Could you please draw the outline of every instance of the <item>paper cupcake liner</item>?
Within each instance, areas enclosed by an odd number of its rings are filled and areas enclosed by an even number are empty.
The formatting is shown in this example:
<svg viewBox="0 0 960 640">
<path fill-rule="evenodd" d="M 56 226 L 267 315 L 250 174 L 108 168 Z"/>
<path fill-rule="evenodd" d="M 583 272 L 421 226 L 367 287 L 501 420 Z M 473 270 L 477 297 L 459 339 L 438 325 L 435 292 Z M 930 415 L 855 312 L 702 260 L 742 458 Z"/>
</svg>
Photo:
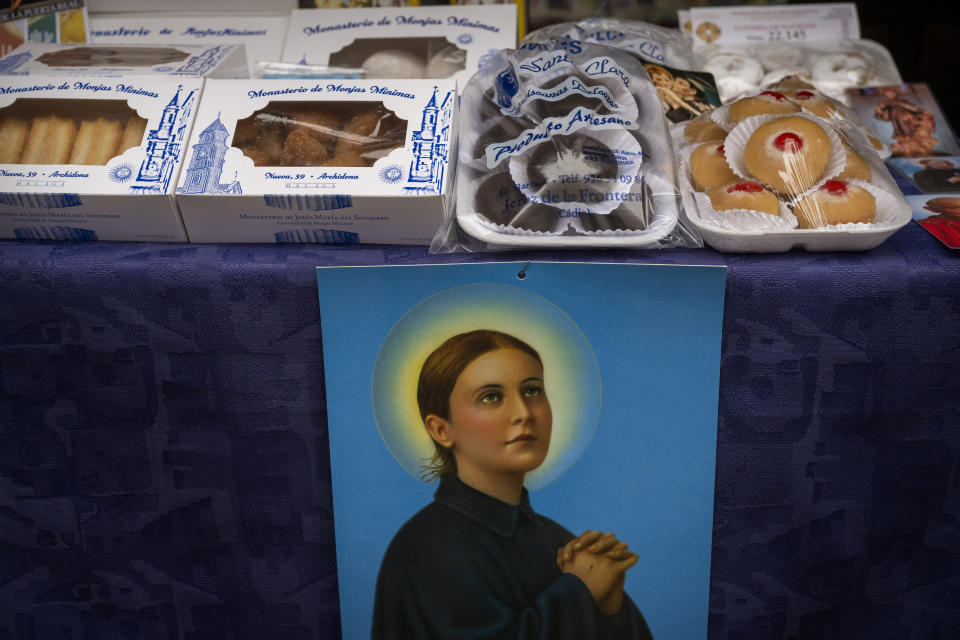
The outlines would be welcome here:
<svg viewBox="0 0 960 640">
<path fill-rule="evenodd" d="M 685 122 L 675 123 L 668 123 L 668 133 L 674 148 L 678 150 L 685 147 L 691 143 L 686 142 L 684 131 L 685 126 L 690 122 L 685 120 Z"/>
<path fill-rule="evenodd" d="M 532 174 L 530 163 L 543 145 L 557 145 L 556 138 L 561 136 L 553 136 L 511 157 L 509 163 L 509 172 L 518 188 L 533 202 L 537 202 L 561 209 L 572 217 L 591 214 L 607 214 L 620 206 L 639 174 L 643 154 L 639 141 L 625 130 L 617 129 L 592 130 L 582 129 L 566 137 L 579 139 L 579 154 L 586 155 L 591 151 L 601 164 L 611 164 L 610 159 L 616 162 L 615 175 L 603 178 L 599 181 L 586 181 L 582 179 L 585 170 L 591 168 L 579 159 L 569 160 L 569 166 L 554 179 L 541 184 Z M 602 149 L 583 148 L 584 142 L 594 147 L 602 145 Z M 566 182 L 560 175 L 571 177 Z"/>
<path fill-rule="evenodd" d="M 546 238 L 564 234 L 570 226 L 569 221 L 566 221 L 561 225 L 558 217 L 558 225 L 549 231 L 543 231 L 533 230 L 515 226 L 498 224 L 490 221 L 481 215 L 476 214 L 471 216 L 476 224 L 495 233 L 512 236 L 525 236 L 531 238 Z"/>
<path fill-rule="evenodd" d="M 536 128 L 536 123 L 527 122 L 520 118 L 509 117 L 498 114 L 482 113 L 474 119 L 484 122 L 484 126 L 462 130 L 459 142 L 458 159 L 461 164 L 483 171 L 492 171 L 509 160 L 505 156 L 494 168 L 487 165 L 485 149 L 477 149 L 477 144 L 487 136 L 491 139 L 485 142 L 487 146 L 496 142 L 506 142 L 517 138 L 526 130 L 530 130 Z M 511 135 L 515 128 L 516 132 Z"/>
<path fill-rule="evenodd" d="M 552 105 L 574 97 L 598 101 L 607 112 L 619 114 L 630 120 L 637 120 L 639 113 L 639 105 L 627 87 L 612 78 L 587 76 L 578 71 L 555 77 L 562 80 L 549 87 L 526 85 L 521 92 L 526 94 L 523 98 L 514 97 L 517 101 L 516 116 L 537 123 L 548 117 L 561 117 L 573 109 L 552 109 Z"/>
<path fill-rule="evenodd" d="M 799 117 L 812 121 L 823 129 L 831 145 L 831 152 L 826 166 L 818 180 L 802 193 L 807 193 L 818 189 L 831 176 L 839 174 L 843 169 L 846 162 L 845 151 L 837 133 L 828 122 L 816 116 L 805 113 L 798 113 L 785 115 L 772 115 L 768 114 L 750 117 L 743 120 L 729 133 L 725 142 L 725 150 L 728 163 L 736 174 L 744 178 L 757 181 L 776 193 L 780 192 L 748 172 L 743 161 L 744 148 L 751 135 L 761 125 L 769 121 L 785 117 Z"/>
<path fill-rule="evenodd" d="M 572 228 L 591 236 L 634 236 L 638 242 L 643 242 L 643 238 L 659 239 L 667 235 L 676 224 L 679 218 L 678 194 L 672 183 L 655 175 L 642 176 L 639 186 L 635 185 L 631 192 L 641 197 L 624 203 L 610 214 L 603 216 L 587 216 L 574 219 Z M 603 228 L 609 219 L 614 226 L 622 223 L 631 224 L 635 228 Z"/>
<path fill-rule="evenodd" d="M 548 206 L 526 201 L 524 196 L 516 187 L 510 174 L 504 171 L 480 173 L 471 171 L 469 176 L 462 174 L 457 183 L 457 202 L 456 211 L 458 218 L 470 217 L 481 227 L 495 230 L 499 233 L 522 233 L 547 234 L 562 233 L 569 225 L 567 221 L 561 219 L 559 210 Z"/>
<path fill-rule="evenodd" d="M 860 229 L 868 229 L 881 228 L 902 225 L 905 216 L 908 220 L 912 217 L 912 211 L 908 203 L 900 196 L 894 194 L 872 183 L 858 180 L 848 180 L 849 184 L 863 188 L 874 196 L 877 210 L 873 223 L 847 223 L 821 226 L 811 229 L 802 229 L 798 231 L 848 231 Z M 789 200 L 790 207 L 794 207 L 802 196 Z"/>
<path fill-rule="evenodd" d="M 798 223 L 797 219 L 784 201 L 778 197 L 779 207 L 779 215 L 775 216 L 764 212 L 746 209 L 738 209 L 718 211 L 713 208 L 709 198 L 705 193 L 697 192 L 693 194 L 697 207 L 698 216 L 701 221 L 726 231 L 748 233 L 752 234 L 768 232 L 780 232 L 796 229 Z"/>
</svg>

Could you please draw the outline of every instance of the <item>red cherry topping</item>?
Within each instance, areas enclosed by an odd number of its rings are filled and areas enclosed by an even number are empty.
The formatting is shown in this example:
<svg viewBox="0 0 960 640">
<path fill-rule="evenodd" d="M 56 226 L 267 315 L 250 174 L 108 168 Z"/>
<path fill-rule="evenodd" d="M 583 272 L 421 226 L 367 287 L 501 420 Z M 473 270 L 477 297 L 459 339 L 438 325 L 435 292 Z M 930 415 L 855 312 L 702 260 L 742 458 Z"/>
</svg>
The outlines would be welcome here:
<svg viewBox="0 0 960 640">
<path fill-rule="evenodd" d="M 763 187 L 759 183 L 750 181 L 741 181 L 730 186 L 725 190 L 729 193 L 740 192 L 757 193 L 763 191 Z"/>
<path fill-rule="evenodd" d="M 767 90 L 766 91 L 762 91 L 760 95 L 765 95 L 770 96 L 779 101 L 783 101 L 785 98 L 785 96 L 779 92 Z"/>
<path fill-rule="evenodd" d="M 777 150 L 787 153 L 794 153 L 803 148 L 803 141 L 801 137 L 794 133 L 790 132 L 786 132 L 777 136 L 774 140 L 774 145 Z"/>
<path fill-rule="evenodd" d="M 717 154 L 723 157 L 725 157 L 725 151 L 724 146 L 725 145 L 721 144 L 717 146 L 716 152 Z"/>
<path fill-rule="evenodd" d="M 823 186 L 820 189 L 829 193 L 830 195 L 840 197 L 845 196 L 848 190 L 846 182 L 841 180 L 827 180 Z"/>
<path fill-rule="evenodd" d="M 795 98 L 799 99 L 804 100 L 810 99 L 815 97 L 815 94 L 809 91 L 799 91 L 795 93 Z"/>
</svg>

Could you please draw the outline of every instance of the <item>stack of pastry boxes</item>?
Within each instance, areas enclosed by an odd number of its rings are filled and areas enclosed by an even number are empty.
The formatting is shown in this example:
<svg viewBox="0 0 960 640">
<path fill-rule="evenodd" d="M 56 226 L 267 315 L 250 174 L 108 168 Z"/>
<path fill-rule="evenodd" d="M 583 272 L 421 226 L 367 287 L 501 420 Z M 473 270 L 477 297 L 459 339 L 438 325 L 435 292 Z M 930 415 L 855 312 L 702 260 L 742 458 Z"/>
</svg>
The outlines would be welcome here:
<svg viewBox="0 0 960 640">
<path fill-rule="evenodd" d="M 174 189 L 203 85 L 203 75 L 246 75 L 246 61 L 242 46 L 226 45 L 212 47 L 51 45 L 27 43 L 0 60 L 0 237 L 24 239 L 186 241 L 174 200 Z"/>
<path fill-rule="evenodd" d="M 359 78 L 265 79 L 243 81 L 209 80 L 177 190 L 180 211 L 191 242 L 308 242 L 429 244 L 451 203 L 457 108 L 457 86 L 463 85 L 489 50 L 516 46 L 516 7 L 414 7 L 401 9 L 307 10 L 292 12 L 283 60 L 355 69 Z M 313 67 L 304 66 L 305 77 Z"/>
</svg>

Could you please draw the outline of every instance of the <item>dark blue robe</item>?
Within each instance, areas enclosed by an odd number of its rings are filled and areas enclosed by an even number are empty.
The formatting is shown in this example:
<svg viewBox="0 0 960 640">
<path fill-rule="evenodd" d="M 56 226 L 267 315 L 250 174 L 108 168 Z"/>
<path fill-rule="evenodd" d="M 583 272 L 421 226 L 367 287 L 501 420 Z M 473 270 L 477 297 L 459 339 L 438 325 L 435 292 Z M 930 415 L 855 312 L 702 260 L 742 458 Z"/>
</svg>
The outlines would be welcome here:
<svg viewBox="0 0 960 640">
<path fill-rule="evenodd" d="M 601 614 L 585 584 L 574 575 L 562 573 L 556 563 L 556 551 L 574 537 L 568 530 L 532 510 L 526 489 L 520 505 L 512 506 L 468 486 L 454 476 L 443 476 L 433 502 L 411 518 L 394 537 L 384 557 L 377 582 L 372 631 L 372 640 L 493 640 L 648 640 L 652 636 L 641 613 L 627 595 L 619 613 L 609 616 Z"/>
</svg>

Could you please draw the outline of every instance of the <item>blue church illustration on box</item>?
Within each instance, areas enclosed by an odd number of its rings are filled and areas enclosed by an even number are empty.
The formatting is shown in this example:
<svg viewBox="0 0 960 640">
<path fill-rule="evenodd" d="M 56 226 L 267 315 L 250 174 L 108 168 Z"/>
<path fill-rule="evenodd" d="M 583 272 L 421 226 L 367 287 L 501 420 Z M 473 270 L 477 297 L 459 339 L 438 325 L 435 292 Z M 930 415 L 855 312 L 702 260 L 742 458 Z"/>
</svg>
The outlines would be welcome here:
<svg viewBox="0 0 960 640">
<path fill-rule="evenodd" d="M 228 184 L 220 184 L 225 155 L 228 148 L 226 141 L 230 134 L 221 122 L 219 113 L 217 118 L 206 127 L 199 135 L 199 142 L 193 146 L 193 153 L 190 160 L 183 186 L 178 189 L 178 193 L 191 194 L 242 194 L 241 186 L 235 177 L 234 181 Z"/>
<path fill-rule="evenodd" d="M 158 127 L 149 131 L 146 142 L 145 156 L 142 162 L 131 190 L 135 192 L 145 192 L 166 193 L 181 151 L 196 91 L 192 91 L 181 101 L 180 96 L 182 89 L 181 85 L 163 111 Z"/>
<path fill-rule="evenodd" d="M 420 184 L 417 186 L 407 186 L 405 190 L 426 193 L 440 193 L 447 164 L 447 157 L 449 148 L 452 92 L 448 92 L 437 105 L 437 87 L 434 87 L 433 95 L 423 111 L 420 129 L 413 132 L 412 137 L 414 161 L 410 164 L 408 182 Z"/>
<path fill-rule="evenodd" d="M 210 49 L 204 50 L 201 54 L 188 58 L 181 67 L 172 72 L 173 75 L 178 75 L 201 76 L 216 66 L 219 62 L 233 47 L 230 45 L 219 45 Z"/>
</svg>

